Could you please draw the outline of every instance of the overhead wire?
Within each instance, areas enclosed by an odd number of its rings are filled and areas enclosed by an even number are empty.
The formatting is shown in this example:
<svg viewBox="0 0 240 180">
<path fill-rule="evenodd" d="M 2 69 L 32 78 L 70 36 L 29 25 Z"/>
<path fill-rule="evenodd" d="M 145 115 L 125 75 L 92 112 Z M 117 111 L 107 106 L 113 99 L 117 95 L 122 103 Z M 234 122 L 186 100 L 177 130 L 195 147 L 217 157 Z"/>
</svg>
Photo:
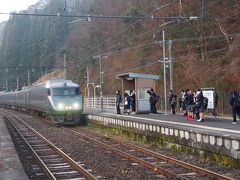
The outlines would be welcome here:
<svg viewBox="0 0 240 180">
<path fill-rule="evenodd" d="M 113 38 L 115 38 L 114 36 Z M 131 26 L 131 25 L 130 24 L 130 26 Z M 185 40 L 185 42 L 186 42 L 186 41 Z"/>
<path fill-rule="evenodd" d="M 117 46 L 116 44 L 115 46 Z M 150 32 L 150 31 L 149 30 L 149 32 Z M 137 38 L 137 37 L 136 36 L 136 38 Z"/>
<path fill-rule="evenodd" d="M 136 25 L 136 24 L 141 22 L 143 20 L 138 20 L 138 21 L 130 25 L 126 28 L 126 31 L 120 31 L 122 32 L 120 33 L 125 32 L 134 25 Z M 168 6 L 172 4 L 172 3 L 177 1 L 178 0 L 174 0 L 170 2 L 166 4 L 165 4 L 158 9 L 159 10 Z M 100 46 L 107 41 L 108 41 L 114 38 L 118 38 L 118 36 L 114 35 L 114 36 L 107 39 L 106 41 L 102 42 L 102 44 L 100 44 Z M 126 42 L 123 40 L 121 41 L 119 42 Z M 133 37 L 133 39 L 137 38 L 138 37 Z M 96 48 L 92 48 L 95 50 L 96 50 Z M 98 54 L 101 52 L 96 53 Z M 118 33 L 117 35 L 119 35 Z"/>
</svg>

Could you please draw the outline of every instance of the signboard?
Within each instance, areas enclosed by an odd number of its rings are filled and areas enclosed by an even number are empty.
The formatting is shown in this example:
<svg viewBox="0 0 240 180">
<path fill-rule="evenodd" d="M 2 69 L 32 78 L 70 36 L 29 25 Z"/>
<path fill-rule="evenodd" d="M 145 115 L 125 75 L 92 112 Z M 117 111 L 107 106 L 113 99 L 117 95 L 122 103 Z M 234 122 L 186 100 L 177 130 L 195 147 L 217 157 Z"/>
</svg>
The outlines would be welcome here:
<svg viewBox="0 0 240 180">
<path fill-rule="evenodd" d="M 208 98 L 208 105 L 207 109 L 214 109 L 215 108 L 214 105 L 214 91 L 212 90 L 202 90 L 203 96 Z"/>
</svg>

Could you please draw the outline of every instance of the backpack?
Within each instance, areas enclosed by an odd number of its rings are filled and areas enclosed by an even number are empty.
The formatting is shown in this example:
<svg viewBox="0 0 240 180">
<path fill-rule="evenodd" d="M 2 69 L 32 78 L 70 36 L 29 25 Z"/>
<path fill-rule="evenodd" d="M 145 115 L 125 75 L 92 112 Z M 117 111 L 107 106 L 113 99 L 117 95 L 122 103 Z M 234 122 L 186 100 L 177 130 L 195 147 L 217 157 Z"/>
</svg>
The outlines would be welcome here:
<svg viewBox="0 0 240 180">
<path fill-rule="evenodd" d="M 207 109 L 208 103 L 208 98 L 207 97 L 203 97 L 203 103 L 202 101 L 204 109 Z"/>
<path fill-rule="evenodd" d="M 240 106 L 240 98 L 237 92 L 236 94 L 231 95 L 233 96 L 233 107 L 237 108 L 238 107 Z"/>
<path fill-rule="evenodd" d="M 160 96 L 158 95 L 157 94 L 154 98 L 155 103 L 156 103 L 160 100 Z"/>
<path fill-rule="evenodd" d="M 171 103 L 171 105 L 176 105 L 177 103 L 177 96 L 175 95 L 173 95 Z"/>
</svg>

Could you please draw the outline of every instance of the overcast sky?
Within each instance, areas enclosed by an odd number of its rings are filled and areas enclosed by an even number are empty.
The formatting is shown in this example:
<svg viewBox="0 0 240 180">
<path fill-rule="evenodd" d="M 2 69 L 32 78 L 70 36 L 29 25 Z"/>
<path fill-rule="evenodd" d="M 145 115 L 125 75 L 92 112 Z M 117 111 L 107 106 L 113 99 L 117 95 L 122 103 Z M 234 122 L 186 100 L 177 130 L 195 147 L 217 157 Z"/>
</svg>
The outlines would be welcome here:
<svg viewBox="0 0 240 180">
<path fill-rule="evenodd" d="M 0 12 L 3 13 L 8 13 L 14 11 L 20 12 L 18 11 L 23 10 L 24 10 L 28 8 L 28 6 L 35 4 L 38 0 L 0 0 Z M 4 15 L 0 14 L 0 22 L 8 20 L 9 16 L 10 15 Z"/>
</svg>

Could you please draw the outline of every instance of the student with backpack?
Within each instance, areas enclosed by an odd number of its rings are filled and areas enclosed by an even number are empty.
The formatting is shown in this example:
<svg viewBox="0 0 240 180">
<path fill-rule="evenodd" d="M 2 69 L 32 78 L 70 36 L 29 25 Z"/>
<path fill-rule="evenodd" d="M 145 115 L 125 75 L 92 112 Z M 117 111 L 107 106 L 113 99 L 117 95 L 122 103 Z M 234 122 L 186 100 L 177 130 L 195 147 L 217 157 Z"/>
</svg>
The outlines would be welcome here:
<svg viewBox="0 0 240 180">
<path fill-rule="evenodd" d="M 193 94 L 191 90 L 189 89 L 187 89 L 187 91 L 185 99 L 187 114 L 186 118 L 184 119 L 189 120 L 193 120 L 193 115 L 194 99 Z"/>
<path fill-rule="evenodd" d="M 151 89 L 146 92 L 149 94 L 150 111 L 150 113 L 153 114 L 157 114 L 156 106 L 157 100 L 157 98 L 160 96 L 157 96 L 152 87 Z"/>
<path fill-rule="evenodd" d="M 233 125 L 237 124 L 236 120 L 236 116 L 237 114 L 240 120 L 240 97 L 238 92 L 234 90 L 232 90 L 230 94 L 230 103 L 232 111 L 233 120 L 232 124 L 235 124 Z"/>
<path fill-rule="evenodd" d="M 173 115 L 174 114 L 176 113 L 177 97 L 172 91 L 173 90 L 169 90 L 169 96 L 168 100 L 171 107 L 171 111 Z"/>
<path fill-rule="evenodd" d="M 201 90 L 199 89 L 197 92 L 196 101 L 194 106 L 195 108 L 196 120 L 199 122 L 204 122 L 204 113 L 207 108 L 208 104 L 208 98 L 203 96 L 203 94 Z"/>
</svg>

